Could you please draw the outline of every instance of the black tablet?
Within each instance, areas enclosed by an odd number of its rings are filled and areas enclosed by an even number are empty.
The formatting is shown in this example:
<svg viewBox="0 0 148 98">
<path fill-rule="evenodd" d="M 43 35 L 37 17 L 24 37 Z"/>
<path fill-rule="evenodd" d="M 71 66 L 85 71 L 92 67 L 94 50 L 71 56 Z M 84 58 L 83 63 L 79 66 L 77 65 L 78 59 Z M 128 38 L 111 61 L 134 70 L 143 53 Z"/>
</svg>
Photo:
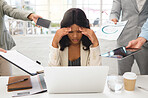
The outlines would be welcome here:
<svg viewBox="0 0 148 98">
<path fill-rule="evenodd" d="M 106 53 L 99 55 L 101 56 L 115 58 L 119 58 L 117 59 L 121 60 L 136 53 L 140 51 L 142 49 L 138 48 L 128 48 L 124 47 L 120 47 L 118 48 L 113 50 Z"/>
<path fill-rule="evenodd" d="M 48 28 L 49 28 L 51 21 L 46 19 L 40 18 L 39 17 L 36 24 L 43 27 Z"/>
</svg>

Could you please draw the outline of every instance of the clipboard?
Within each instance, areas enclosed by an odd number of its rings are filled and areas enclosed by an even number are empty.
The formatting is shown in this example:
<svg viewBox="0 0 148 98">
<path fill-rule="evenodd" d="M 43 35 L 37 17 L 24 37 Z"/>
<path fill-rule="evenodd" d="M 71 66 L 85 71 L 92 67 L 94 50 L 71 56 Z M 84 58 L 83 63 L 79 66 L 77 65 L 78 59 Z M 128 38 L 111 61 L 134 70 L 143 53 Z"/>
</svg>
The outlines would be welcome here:
<svg viewBox="0 0 148 98">
<path fill-rule="evenodd" d="M 43 66 L 40 65 L 29 58 L 25 56 L 19 52 L 15 50 L 11 50 L 7 51 L 7 53 L 1 52 L 0 51 L 0 56 L 17 67 L 20 69 L 33 76 L 44 72 L 44 70 Z"/>
</svg>

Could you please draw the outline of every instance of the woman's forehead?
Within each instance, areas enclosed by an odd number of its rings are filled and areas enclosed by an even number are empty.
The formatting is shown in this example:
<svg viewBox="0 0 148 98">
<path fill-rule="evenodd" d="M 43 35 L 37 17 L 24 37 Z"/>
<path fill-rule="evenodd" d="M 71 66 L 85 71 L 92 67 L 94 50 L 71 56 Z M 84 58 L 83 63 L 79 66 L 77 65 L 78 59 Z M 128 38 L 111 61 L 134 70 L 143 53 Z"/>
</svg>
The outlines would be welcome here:
<svg viewBox="0 0 148 98">
<path fill-rule="evenodd" d="M 74 23 L 71 27 L 71 29 L 72 31 L 77 30 L 79 30 L 80 26 L 79 26 L 75 24 Z"/>
</svg>

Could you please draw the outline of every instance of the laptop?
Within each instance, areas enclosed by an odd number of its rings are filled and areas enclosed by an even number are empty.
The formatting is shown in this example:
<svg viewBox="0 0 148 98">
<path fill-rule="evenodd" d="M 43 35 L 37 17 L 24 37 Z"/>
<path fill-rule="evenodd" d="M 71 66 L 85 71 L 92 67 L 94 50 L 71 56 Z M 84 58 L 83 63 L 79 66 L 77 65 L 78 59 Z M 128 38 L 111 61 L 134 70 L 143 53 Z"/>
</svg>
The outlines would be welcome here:
<svg viewBox="0 0 148 98">
<path fill-rule="evenodd" d="M 44 67 L 45 80 L 47 87 L 48 92 L 51 93 L 96 93 L 94 92 L 99 93 L 103 92 L 106 80 L 108 73 L 109 67 L 107 66 L 82 66 L 80 67 Z"/>
</svg>

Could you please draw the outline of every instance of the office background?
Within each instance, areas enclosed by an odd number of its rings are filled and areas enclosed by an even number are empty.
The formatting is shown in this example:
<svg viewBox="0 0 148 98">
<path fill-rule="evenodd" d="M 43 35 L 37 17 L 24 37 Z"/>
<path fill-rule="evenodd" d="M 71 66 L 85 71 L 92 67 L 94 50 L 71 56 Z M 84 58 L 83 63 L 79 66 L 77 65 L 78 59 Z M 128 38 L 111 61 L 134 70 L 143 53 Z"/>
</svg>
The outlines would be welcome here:
<svg viewBox="0 0 148 98">
<path fill-rule="evenodd" d="M 7 29 L 11 32 L 10 33 L 13 37 L 17 45 L 13 48 L 19 51 L 28 57 L 35 61 L 37 60 L 41 62 L 43 66 L 48 66 L 48 55 L 50 51 L 49 50 L 49 44 L 57 29 L 59 29 L 59 24 L 66 10 L 73 7 L 80 8 L 84 10 L 90 22 L 91 28 L 92 29 L 96 31 L 101 24 L 105 21 L 109 19 L 109 15 L 112 7 L 112 4 L 113 0 L 6 0 L 8 3 L 14 7 L 21 9 L 27 10 L 31 12 L 35 13 L 43 17 L 52 21 L 50 29 L 42 28 L 35 27 L 35 24 L 32 22 L 25 22 L 20 20 L 16 20 L 9 17 L 5 17 Z M 117 60 L 115 59 L 106 58 L 102 58 L 102 64 L 108 66 L 110 66 L 110 69 L 109 74 L 117 74 L 118 67 L 117 64 Z M 101 50 L 101 54 L 115 48 L 116 46 L 116 41 L 110 41 L 99 39 L 100 43 Z M 13 66 L 13 75 L 16 75 L 25 74 L 24 72 Z M 139 73 L 137 66 L 136 67 L 134 63 L 133 71 L 137 73 Z"/>
</svg>

